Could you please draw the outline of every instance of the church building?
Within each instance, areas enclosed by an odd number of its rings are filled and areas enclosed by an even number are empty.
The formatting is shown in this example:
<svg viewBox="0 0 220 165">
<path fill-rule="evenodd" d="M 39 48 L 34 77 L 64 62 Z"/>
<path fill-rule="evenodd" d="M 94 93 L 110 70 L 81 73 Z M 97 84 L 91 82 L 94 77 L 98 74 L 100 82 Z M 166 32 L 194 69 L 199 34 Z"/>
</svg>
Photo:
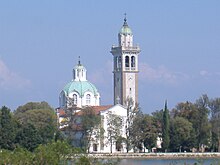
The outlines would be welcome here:
<svg viewBox="0 0 220 165">
<path fill-rule="evenodd" d="M 100 95 L 96 87 L 92 83 L 87 80 L 87 72 L 86 68 L 82 65 L 80 59 L 77 65 L 73 69 L 73 77 L 71 81 L 65 85 L 59 96 L 59 107 L 57 110 L 58 119 L 60 124 L 64 120 L 69 120 L 65 113 L 65 109 L 73 107 L 77 108 L 77 113 L 85 107 L 92 107 L 96 113 L 96 114 L 101 116 L 101 127 L 104 128 L 104 132 L 102 136 L 98 139 L 94 137 L 90 144 L 89 152 L 105 153 L 126 152 L 126 144 L 123 142 L 119 145 L 117 141 L 109 142 L 109 129 L 108 118 L 110 114 L 120 116 L 122 122 L 121 127 L 120 133 L 122 138 L 126 138 L 127 119 L 129 114 L 126 102 L 128 98 L 133 100 L 134 104 L 138 102 L 138 56 L 140 52 L 139 46 L 133 44 L 133 34 L 131 29 L 128 25 L 126 17 L 125 16 L 123 25 L 120 30 L 118 34 L 118 45 L 111 48 L 111 53 L 113 56 L 113 62 L 114 96 L 114 105 L 100 105 Z M 64 130 L 67 125 L 66 125 L 59 128 Z"/>
</svg>

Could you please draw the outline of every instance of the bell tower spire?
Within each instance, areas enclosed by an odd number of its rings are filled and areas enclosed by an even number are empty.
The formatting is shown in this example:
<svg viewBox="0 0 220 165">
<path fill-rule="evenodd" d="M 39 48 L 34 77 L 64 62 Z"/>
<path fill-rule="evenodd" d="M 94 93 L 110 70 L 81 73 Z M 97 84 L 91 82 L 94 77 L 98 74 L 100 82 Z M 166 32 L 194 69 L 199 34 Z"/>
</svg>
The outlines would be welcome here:
<svg viewBox="0 0 220 165">
<path fill-rule="evenodd" d="M 114 67 L 113 71 L 114 77 L 114 104 L 118 104 L 119 103 L 125 106 L 127 98 L 131 98 L 135 102 L 134 103 L 138 102 L 138 71 L 139 73 L 138 66 L 138 54 L 140 53 L 140 49 L 138 45 L 133 45 L 133 35 L 132 31 L 128 25 L 127 20 L 126 14 L 125 12 L 124 22 L 118 34 L 118 46 L 112 46 L 111 50 L 112 56 L 113 54 Z"/>
</svg>

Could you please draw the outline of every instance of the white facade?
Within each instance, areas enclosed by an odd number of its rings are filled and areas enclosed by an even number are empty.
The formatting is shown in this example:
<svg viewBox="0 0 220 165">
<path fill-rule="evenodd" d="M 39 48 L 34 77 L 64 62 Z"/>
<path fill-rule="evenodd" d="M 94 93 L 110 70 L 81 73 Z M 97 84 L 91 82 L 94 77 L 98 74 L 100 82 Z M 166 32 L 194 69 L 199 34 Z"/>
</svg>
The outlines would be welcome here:
<svg viewBox="0 0 220 165">
<path fill-rule="evenodd" d="M 122 120 L 122 128 L 120 129 L 120 133 L 121 137 L 126 138 L 126 129 L 127 113 L 127 109 L 124 107 L 118 104 L 106 110 L 102 111 L 100 111 L 101 119 L 102 120 L 101 122 L 103 129 L 104 127 L 104 132 L 103 136 L 100 136 L 104 138 L 95 139 L 94 141 L 91 141 L 89 151 L 91 153 L 96 153 L 94 152 L 101 153 L 109 153 L 126 152 L 126 147 L 125 143 L 121 143 L 120 146 L 122 147 L 118 148 L 116 146 L 116 142 L 113 138 L 111 143 L 110 139 L 109 141 L 108 121 L 108 115 L 111 114 L 119 116 Z"/>
<path fill-rule="evenodd" d="M 132 99 L 136 104 L 138 101 L 138 71 L 139 73 L 138 66 L 138 54 L 140 53 L 140 49 L 138 45 L 133 45 L 133 36 L 132 32 L 127 23 L 127 21 L 125 17 L 124 22 L 124 23 L 119 33 L 118 34 L 118 46 L 112 46 L 111 50 L 112 56 L 113 54 L 114 68 L 113 72 L 114 76 L 114 104 L 120 104 L 125 105 L 126 103 L 127 98 L 132 98 Z"/>
</svg>

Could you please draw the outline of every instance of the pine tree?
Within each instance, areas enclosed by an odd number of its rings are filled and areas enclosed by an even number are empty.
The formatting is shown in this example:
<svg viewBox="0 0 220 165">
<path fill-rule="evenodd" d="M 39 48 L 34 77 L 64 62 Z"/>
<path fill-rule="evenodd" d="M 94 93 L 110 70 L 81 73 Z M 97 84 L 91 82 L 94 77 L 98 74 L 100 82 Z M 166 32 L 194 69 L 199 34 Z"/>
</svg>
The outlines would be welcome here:
<svg viewBox="0 0 220 165">
<path fill-rule="evenodd" d="M 13 150 L 15 147 L 15 138 L 17 131 L 17 124 L 12 115 L 9 108 L 8 108 L 4 106 L 0 109 L 0 149 L 4 149 Z"/>
<path fill-rule="evenodd" d="M 163 118 L 162 129 L 162 138 L 163 144 L 162 142 L 162 147 L 165 152 L 167 152 L 167 151 L 169 147 L 170 140 L 169 131 L 170 126 L 169 115 L 169 110 L 167 108 L 167 101 L 165 101 L 165 106 L 163 114 Z"/>
</svg>

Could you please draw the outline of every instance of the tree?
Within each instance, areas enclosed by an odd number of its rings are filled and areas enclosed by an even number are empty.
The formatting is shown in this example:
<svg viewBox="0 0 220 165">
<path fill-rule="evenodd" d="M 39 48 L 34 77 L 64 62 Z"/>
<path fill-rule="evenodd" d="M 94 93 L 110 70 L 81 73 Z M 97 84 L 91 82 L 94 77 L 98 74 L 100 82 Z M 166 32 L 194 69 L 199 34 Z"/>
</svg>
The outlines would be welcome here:
<svg viewBox="0 0 220 165">
<path fill-rule="evenodd" d="M 144 133 L 144 129 L 146 126 L 146 125 L 143 121 L 144 115 L 140 110 L 135 116 L 131 126 L 130 129 L 130 134 L 131 144 L 132 142 L 134 152 L 136 152 L 137 148 L 139 150 L 142 150 L 143 145 L 145 136 Z"/>
<path fill-rule="evenodd" d="M 36 164 L 68 164 L 69 159 L 68 159 L 70 154 L 74 154 L 79 152 L 78 150 L 74 150 L 67 142 L 63 141 L 58 141 L 56 142 L 51 142 L 46 145 L 40 145 L 34 152 L 34 159 Z"/>
<path fill-rule="evenodd" d="M 19 130 L 18 133 L 17 133 L 15 141 L 22 147 L 28 149 L 26 150 L 32 151 L 36 148 L 37 148 L 40 143 L 41 145 L 42 140 L 40 135 L 39 134 L 37 130 L 32 124 L 28 123 L 28 124 L 21 126 L 20 132 Z"/>
<path fill-rule="evenodd" d="M 166 100 L 165 105 L 163 116 L 163 120 L 162 131 L 162 142 L 163 140 L 162 145 L 162 147 L 166 153 L 167 149 L 168 151 L 170 140 L 170 136 L 169 138 L 170 133 L 169 135 L 170 131 L 169 133 L 170 126 L 169 119 L 170 121 L 169 114 L 169 110 L 167 108 L 167 102 Z"/>
<path fill-rule="evenodd" d="M 215 150 L 220 151 L 220 98 L 214 98 L 216 99 L 211 99 L 209 102 L 209 107 L 211 111 L 211 119 L 210 123 L 211 121 L 212 131 L 212 149 Z"/>
<path fill-rule="evenodd" d="M 122 134 L 123 122 L 121 117 L 115 114 L 113 114 L 110 110 L 107 116 L 107 126 L 108 140 L 109 144 L 110 142 L 111 148 L 110 146 L 111 152 L 112 154 L 112 150 L 113 142 L 115 143 L 119 142 L 119 145 L 121 144 L 120 143 L 122 139 Z M 119 147 L 118 150 L 119 148 L 120 150 L 120 146 L 117 146 Z"/>
<path fill-rule="evenodd" d="M 154 122 L 156 125 L 158 130 L 158 134 L 162 134 L 162 130 L 163 116 L 163 109 L 159 110 L 156 110 L 156 111 L 152 113 L 152 115 Z"/>
<path fill-rule="evenodd" d="M 131 145 L 132 138 L 130 134 L 131 134 L 131 129 L 133 122 L 134 119 L 136 115 L 140 110 L 140 108 L 138 104 L 136 103 L 134 106 L 134 101 L 132 100 L 133 99 L 128 97 L 126 100 L 125 104 L 127 107 L 127 116 L 125 128 L 126 134 L 126 140 L 125 138 L 126 144 L 126 149 L 128 154 L 128 151 L 132 148 Z"/>
<path fill-rule="evenodd" d="M 137 149 L 140 151 L 142 151 L 144 146 L 145 147 L 149 149 L 150 149 L 156 146 L 156 142 L 158 134 L 158 131 L 156 123 L 154 120 L 153 116 L 148 115 L 141 112 L 138 112 L 135 117 L 133 121 L 133 123 L 131 127 L 130 135 L 132 138 L 132 143 L 134 147 L 134 149 L 135 153 Z"/>
<path fill-rule="evenodd" d="M 42 141 L 41 143 L 47 143 L 54 139 L 54 136 L 57 131 L 57 117 L 54 110 L 45 102 L 39 102 L 41 103 L 35 102 L 31 102 L 17 108 L 17 109 L 14 113 L 15 118 L 18 120 L 21 125 L 26 125 L 30 124 L 34 126 L 41 137 Z"/>
<path fill-rule="evenodd" d="M 170 137 L 171 135 L 170 144 L 170 149 L 174 151 L 178 151 L 187 150 L 189 151 L 190 148 L 193 147 L 191 142 L 190 141 L 191 137 L 193 137 L 194 129 L 193 131 L 192 123 L 190 122 L 186 119 L 182 117 L 176 117 L 171 120 L 171 126 Z"/>
<path fill-rule="evenodd" d="M 146 148 L 150 149 L 156 146 L 157 137 L 160 135 L 158 135 L 157 122 L 156 124 L 152 116 L 145 114 L 144 117 L 143 122 L 145 125 L 145 129 L 143 131 L 145 135 L 144 142 L 145 149 Z"/>
<path fill-rule="evenodd" d="M 209 106 L 208 108 L 209 103 L 209 99 L 207 95 L 202 95 L 196 102 L 195 104 L 198 110 L 198 119 L 196 124 L 195 129 L 197 133 L 197 137 L 196 135 L 197 141 L 198 139 L 197 145 L 199 148 L 200 151 L 204 145 L 207 146 L 209 145 L 210 133 L 211 126 L 209 122 L 208 116 L 209 112 Z"/>
<path fill-rule="evenodd" d="M 210 111 L 209 108 L 209 99 L 207 95 L 203 95 L 198 99 L 197 99 L 195 103 L 188 102 L 188 101 L 184 103 L 179 103 L 176 107 L 176 108 L 172 110 L 171 115 L 174 118 L 178 116 L 186 119 L 190 122 L 191 122 L 195 133 L 195 137 L 193 136 L 192 135 L 191 142 L 193 145 L 201 151 L 202 148 L 201 147 L 209 145 L 211 132 L 210 133 L 211 126 L 208 117 Z"/>
<path fill-rule="evenodd" d="M 91 141 L 94 141 L 98 139 L 100 135 L 100 132 L 99 128 L 101 121 L 101 117 L 97 114 L 95 112 L 92 107 L 87 107 L 81 110 L 82 113 L 80 117 L 81 119 L 82 137 L 84 145 L 88 152 L 89 152 L 90 144 Z M 95 136 L 92 135 L 95 134 Z"/>
<path fill-rule="evenodd" d="M 198 145 L 198 138 L 197 140 L 198 133 L 197 124 L 198 126 L 199 116 L 199 111 L 196 105 L 195 104 L 188 101 L 184 102 L 182 102 L 177 104 L 175 108 L 171 111 L 171 117 L 174 118 L 179 117 L 183 118 L 187 120 L 191 123 L 192 123 L 193 131 L 193 132 L 189 140 L 190 144 L 188 145 L 192 147 L 198 148 L 197 143 Z"/>
<path fill-rule="evenodd" d="M 17 123 L 15 119 L 14 119 L 12 114 L 10 113 L 10 109 L 4 106 L 0 109 L 0 149 L 4 149 L 13 150 L 15 147 L 15 139 L 17 132 Z"/>
</svg>

